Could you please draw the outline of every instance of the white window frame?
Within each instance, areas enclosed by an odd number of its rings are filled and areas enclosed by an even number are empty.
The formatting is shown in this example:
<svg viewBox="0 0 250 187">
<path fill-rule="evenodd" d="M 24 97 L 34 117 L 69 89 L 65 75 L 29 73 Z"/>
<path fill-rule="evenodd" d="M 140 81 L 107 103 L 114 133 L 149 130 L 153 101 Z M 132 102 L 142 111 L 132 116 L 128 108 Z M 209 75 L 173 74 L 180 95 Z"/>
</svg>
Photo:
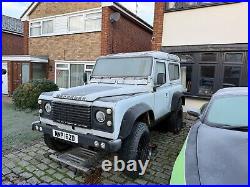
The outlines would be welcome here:
<svg viewBox="0 0 250 187">
<path fill-rule="evenodd" d="M 57 85 L 56 79 L 57 81 L 57 73 L 56 71 L 59 70 L 68 70 L 69 72 L 69 78 L 68 82 L 69 88 L 71 88 L 70 81 L 71 72 L 70 71 L 70 65 L 72 64 L 76 65 L 74 64 L 79 64 L 84 65 L 84 72 L 89 71 L 92 73 L 93 69 L 87 69 L 86 66 L 89 65 L 95 65 L 95 61 L 67 61 L 69 62 L 62 61 L 59 61 L 55 62 L 55 85 L 56 83 Z M 59 64 L 66 64 L 69 66 L 66 68 L 57 68 L 58 63 Z M 58 88 L 61 89 L 66 89 L 64 88 Z"/>
<path fill-rule="evenodd" d="M 47 20 L 42 20 L 41 23 L 41 34 L 42 36 L 49 35 L 53 35 L 54 31 L 54 20 L 52 19 L 45 19 Z M 43 23 L 48 21 L 52 21 L 52 33 L 43 34 Z"/>
<path fill-rule="evenodd" d="M 31 19 L 29 25 L 29 36 L 30 38 L 35 37 L 53 36 L 62 35 L 67 35 L 79 33 L 98 32 L 102 31 L 101 30 L 101 26 L 100 25 L 100 29 L 88 30 L 86 28 L 86 15 L 90 14 L 99 13 L 100 13 L 100 17 L 98 16 L 97 16 L 93 18 L 88 18 L 91 19 L 101 19 L 102 21 L 102 9 L 100 8 L 94 8 L 92 9 L 91 9 L 80 11 L 69 13 L 61 14 L 53 16 L 43 17 L 41 18 Z M 71 17 L 78 16 L 81 15 L 83 16 L 83 29 L 82 29 L 78 31 L 70 31 L 69 28 L 69 18 Z M 57 31 L 55 28 L 55 21 L 57 17 L 63 17 L 66 16 L 67 21 L 67 25 L 64 32 L 57 33 Z M 47 34 L 42 34 L 42 22 L 45 21 L 51 21 L 49 20 L 53 20 L 53 33 Z M 32 36 L 30 34 L 31 27 L 31 23 L 32 23 L 40 22 L 41 30 L 41 31 L 40 35 L 36 35 Z"/>
<path fill-rule="evenodd" d="M 33 21 L 35 22 L 30 22 L 29 25 L 29 35 L 30 37 L 34 37 L 41 36 L 42 32 L 42 28 L 41 21 Z M 40 26 L 40 35 L 35 35 L 31 36 L 31 29 L 34 28 L 39 28 Z M 36 24 L 34 23 L 39 23 L 39 26 L 31 26 L 32 24 Z"/>
<path fill-rule="evenodd" d="M 42 19 L 44 20 L 36 21 L 31 21 L 29 25 L 29 37 L 37 37 L 46 36 L 50 36 L 54 35 L 54 19 Z M 53 23 L 53 31 L 52 33 L 44 34 L 43 33 L 43 22 L 47 22 L 45 21 L 52 21 Z M 41 27 L 40 34 L 41 35 L 37 35 L 31 36 L 31 28 L 38 28 L 36 27 Z M 31 24 L 34 23 L 40 23 L 40 25 L 38 26 L 33 27 L 35 26 L 32 27 Z"/>
<path fill-rule="evenodd" d="M 85 32 L 85 21 L 84 14 L 74 14 L 76 15 L 71 15 L 67 17 L 67 29 L 68 33 L 72 34 L 77 33 Z M 79 17 L 77 16 L 81 16 L 81 18 L 83 21 L 83 28 L 80 30 L 70 30 L 70 18 L 75 17 Z"/>
<path fill-rule="evenodd" d="M 87 30 L 86 23 L 87 20 L 96 20 L 101 19 L 101 23 L 102 25 L 102 13 L 100 17 L 97 16 L 93 18 L 87 18 L 87 15 L 91 14 L 100 13 L 102 12 L 88 12 L 90 13 L 86 13 L 84 16 L 84 22 L 85 28 L 85 32 L 89 32 L 102 31 L 100 30 L 102 29 L 98 30 L 93 29 L 95 30 L 88 29 L 90 30 Z M 100 26 L 101 29 L 101 25 Z"/>
</svg>

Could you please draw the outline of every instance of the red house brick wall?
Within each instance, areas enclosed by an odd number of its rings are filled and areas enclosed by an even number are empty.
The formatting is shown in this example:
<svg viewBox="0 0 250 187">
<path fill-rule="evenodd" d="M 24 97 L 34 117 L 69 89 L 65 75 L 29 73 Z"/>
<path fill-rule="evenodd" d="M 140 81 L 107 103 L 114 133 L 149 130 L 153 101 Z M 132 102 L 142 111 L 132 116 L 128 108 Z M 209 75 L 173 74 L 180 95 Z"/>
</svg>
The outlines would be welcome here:
<svg viewBox="0 0 250 187">
<path fill-rule="evenodd" d="M 161 48 L 162 41 L 163 23 L 164 15 L 165 3 L 161 2 L 156 2 L 155 4 L 154 21 L 154 27 L 152 43 L 152 50 L 160 50 Z"/>
<path fill-rule="evenodd" d="M 114 10 L 109 7 L 103 7 L 102 28 L 101 51 L 102 55 L 105 55 L 114 53 L 127 52 L 131 52 L 146 51 L 151 50 L 151 45 L 152 33 L 153 32 L 148 29 L 146 29 L 142 26 L 128 18 L 124 15 L 121 14 L 119 21 L 112 23 L 110 21 L 110 14 L 116 11 Z"/>
<path fill-rule="evenodd" d="M 2 32 L 2 55 L 19 55 L 24 54 L 24 47 L 23 49 L 24 41 L 24 37 L 20 35 L 11 34 L 11 33 Z"/>
</svg>

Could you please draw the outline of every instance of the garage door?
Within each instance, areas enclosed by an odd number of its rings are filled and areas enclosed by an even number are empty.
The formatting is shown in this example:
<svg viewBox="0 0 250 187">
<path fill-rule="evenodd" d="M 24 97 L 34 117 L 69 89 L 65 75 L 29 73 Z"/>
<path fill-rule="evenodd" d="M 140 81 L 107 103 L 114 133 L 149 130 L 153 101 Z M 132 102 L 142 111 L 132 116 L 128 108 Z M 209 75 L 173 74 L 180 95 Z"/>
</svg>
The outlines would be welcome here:
<svg viewBox="0 0 250 187">
<path fill-rule="evenodd" d="M 7 72 L 5 75 L 2 75 L 2 94 L 8 94 L 8 77 L 7 63 L 2 63 L 2 69 L 5 69 Z"/>
</svg>

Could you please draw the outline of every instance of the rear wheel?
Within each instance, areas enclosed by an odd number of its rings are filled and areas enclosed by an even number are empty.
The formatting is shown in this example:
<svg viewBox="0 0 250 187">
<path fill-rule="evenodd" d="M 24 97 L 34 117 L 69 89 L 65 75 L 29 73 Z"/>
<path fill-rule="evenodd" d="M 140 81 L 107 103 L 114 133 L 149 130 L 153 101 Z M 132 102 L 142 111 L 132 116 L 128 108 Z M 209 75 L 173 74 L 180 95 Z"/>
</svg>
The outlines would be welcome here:
<svg viewBox="0 0 250 187">
<path fill-rule="evenodd" d="M 50 134 L 44 134 L 44 141 L 45 143 L 50 149 L 61 152 L 62 151 L 64 151 L 70 148 L 72 146 L 66 143 L 60 142 L 62 141 L 57 140 L 49 135 Z"/>
<path fill-rule="evenodd" d="M 141 171 L 138 162 L 140 159 L 143 164 L 149 159 L 151 152 L 149 145 L 150 139 L 149 131 L 147 125 L 143 123 L 139 122 L 135 124 L 132 130 L 130 135 L 126 138 L 119 153 L 119 158 L 125 162 L 126 164 L 128 160 L 132 160 L 136 161 L 137 165 L 137 171 L 125 171 L 125 173 L 129 176 L 136 179 Z"/>
<path fill-rule="evenodd" d="M 179 132 L 181 129 L 183 125 L 183 109 L 181 99 L 179 99 L 177 105 L 177 107 L 175 111 L 171 112 L 169 119 L 169 131 L 173 132 L 175 134 L 179 133 Z"/>
</svg>

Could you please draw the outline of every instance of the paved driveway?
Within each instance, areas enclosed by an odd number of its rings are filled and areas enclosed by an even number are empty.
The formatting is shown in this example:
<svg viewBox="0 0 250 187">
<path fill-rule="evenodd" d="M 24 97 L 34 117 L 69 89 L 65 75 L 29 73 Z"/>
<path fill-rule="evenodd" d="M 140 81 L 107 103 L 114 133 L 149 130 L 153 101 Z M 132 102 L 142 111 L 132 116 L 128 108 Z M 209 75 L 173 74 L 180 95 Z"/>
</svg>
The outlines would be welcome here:
<svg viewBox="0 0 250 187">
<path fill-rule="evenodd" d="M 151 132 L 151 142 L 157 145 L 157 149 L 153 152 L 150 163 L 145 175 L 139 178 L 134 180 L 125 176 L 123 173 L 117 172 L 102 172 L 101 170 L 97 169 L 90 175 L 81 174 L 75 175 L 71 168 L 62 167 L 57 163 L 47 158 L 48 153 L 54 152 L 44 144 L 40 134 L 37 134 L 30 130 L 30 124 L 37 116 L 32 113 L 19 112 L 7 105 L 3 105 L 4 120 L 3 123 L 3 140 L 4 148 L 2 158 L 2 178 L 3 184 L 116 184 L 168 184 L 174 162 L 185 140 L 192 122 L 187 121 L 187 124 L 178 135 L 174 135 L 171 133 L 160 130 L 155 130 Z M 6 145 L 10 142 L 10 146 Z"/>
</svg>

